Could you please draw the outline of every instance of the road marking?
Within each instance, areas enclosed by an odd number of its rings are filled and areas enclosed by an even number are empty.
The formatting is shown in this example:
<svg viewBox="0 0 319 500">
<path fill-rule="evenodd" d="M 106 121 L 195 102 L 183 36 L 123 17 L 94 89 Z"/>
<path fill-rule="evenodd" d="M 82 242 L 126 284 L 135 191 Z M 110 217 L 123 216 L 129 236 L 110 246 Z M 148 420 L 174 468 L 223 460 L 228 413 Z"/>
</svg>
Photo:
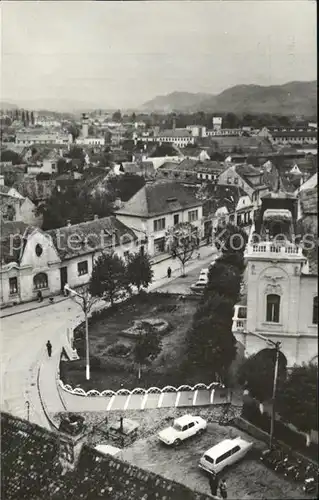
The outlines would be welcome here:
<svg viewBox="0 0 319 500">
<path fill-rule="evenodd" d="M 113 404 L 115 397 L 115 395 L 113 395 L 110 400 L 107 407 L 107 411 L 109 411 L 111 408 Z"/>
<path fill-rule="evenodd" d="M 146 393 L 143 398 L 141 406 L 141 409 L 144 409 L 147 401 L 148 395 L 147 393 Z"/>
<path fill-rule="evenodd" d="M 214 397 L 215 389 L 212 389 L 210 397 L 210 404 L 213 404 Z"/>
<path fill-rule="evenodd" d="M 198 393 L 198 389 L 196 390 L 195 390 L 193 398 L 193 404 L 192 402 L 193 406 L 195 406 Z"/>
<path fill-rule="evenodd" d="M 126 410 L 128 406 L 131 396 L 131 394 L 129 394 L 125 402 L 124 406 L 124 410 Z"/>
<path fill-rule="evenodd" d="M 177 407 L 180 399 L 181 393 L 179 392 L 178 391 L 175 403 L 175 407 Z"/>
<path fill-rule="evenodd" d="M 164 393 L 161 393 L 158 401 L 158 408 L 159 408 L 161 407 L 164 395 Z"/>
</svg>

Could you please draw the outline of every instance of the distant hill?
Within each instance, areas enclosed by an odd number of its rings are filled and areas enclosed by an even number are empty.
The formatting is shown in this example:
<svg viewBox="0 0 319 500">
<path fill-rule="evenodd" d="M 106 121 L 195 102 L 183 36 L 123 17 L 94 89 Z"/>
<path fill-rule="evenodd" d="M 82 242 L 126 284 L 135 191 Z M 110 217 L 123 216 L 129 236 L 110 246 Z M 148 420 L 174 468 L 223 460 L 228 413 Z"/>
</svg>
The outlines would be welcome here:
<svg viewBox="0 0 319 500">
<path fill-rule="evenodd" d="M 167 113 L 175 111 L 190 111 L 200 105 L 204 101 L 212 97 L 210 94 L 200 93 L 178 92 L 174 92 L 170 94 L 165 96 L 158 96 L 151 100 L 143 104 L 140 109 L 143 111 L 154 112 L 165 112 Z"/>
<path fill-rule="evenodd" d="M 17 105 L 10 102 L 5 101 L 1 101 L 0 104 L 0 109 L 5 110 L 11 111 L 12 110 L 18 109 L 18 107 Z"/>
<path fill-rule="evenodd" d="M 230 88 L 217 95 L 211 95 L 201 98 L 204 94 L 194 94 L 182 92 L 174 92 L 166 96 L 159 96 L 141 106 L 142 110 L 169 112 L 175 111 L 186 112 L 192 111 L 219 112 L 231 112 L 239 114 L 246 113 L 264 113 L 286 115 L 309 116 L 316 115 L 317 111 L 317 81 L 309 82 L 292 82 L 282 85 L 265 86 L 255 85 L 238 85 Z"/>
</svg>

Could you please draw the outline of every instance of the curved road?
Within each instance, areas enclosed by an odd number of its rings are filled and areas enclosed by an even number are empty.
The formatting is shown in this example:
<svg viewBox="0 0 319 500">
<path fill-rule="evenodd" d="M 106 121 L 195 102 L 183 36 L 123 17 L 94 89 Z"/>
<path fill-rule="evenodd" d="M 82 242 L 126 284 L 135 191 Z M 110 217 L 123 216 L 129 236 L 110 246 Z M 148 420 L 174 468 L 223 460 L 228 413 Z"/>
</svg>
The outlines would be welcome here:
<svg viewBox="0 0 319 500">
<path fill-rule="evenodd" d="M 36 310 L 24 312 L 13 316 L 1 317 L 0 342 L 1 349 L 0 356 L 1 392 L 0 409 L 19 417 L 28 418 L 27 402 L 30 401 L 29 415 L 30 421 L 48 428 L 48 423 L 44 414 L 38 392 L 37 381 L 38 367 L 46 353 L 45 343 L 50 339 L 54 350 L 61 347 L 61 336 L 66 334 L 67 329 L 76 324 L 82 319 L 82 312 L 79 306 L 70 300 L 65 300 Z M 159 264 L 154 265 L 155 283 L 149 288 L 153 289 L 161 288 L 165 291 L 174 291 L 180 293 L 189 289 L 190 284 L 195 282 L 202 267 L 206 267 L 212 259 L 212 250 L 207 248 L 201 249 L 202 259 L 194 261 L 188 266 L 188 278 L 181 279 L 173 277 L 168 284 L 164 277 L 168 264 L 173 268 L 173 274 L 178 262 L 165 261 Z"/>
<path fill-rule="evenodd" d="M 1 319 L 1 379 L 2 383 L 1 392 L 1 409 L 22 418 L 27 418 L 28 414 L 27 401 L 30 401 L 30 420 L 43 426 L 48 427 L 42 408 L 37 387 L 37 370 L 38 364 L 46 353 L 45 344 L 49 338 L 54 348 L 60 347 L 61 336 L 76 318 L 80 319 L 79 306 L 70 301 L 64 301 L 46 307 Z"/>
</svg>

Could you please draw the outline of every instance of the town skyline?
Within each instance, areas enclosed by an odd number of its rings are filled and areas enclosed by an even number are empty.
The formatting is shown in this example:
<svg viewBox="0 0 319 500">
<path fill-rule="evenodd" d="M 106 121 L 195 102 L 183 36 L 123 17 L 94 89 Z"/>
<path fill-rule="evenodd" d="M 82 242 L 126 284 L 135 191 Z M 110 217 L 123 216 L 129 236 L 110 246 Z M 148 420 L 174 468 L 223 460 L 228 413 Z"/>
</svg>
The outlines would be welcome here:
<svg viewBox="0 0 319 500">
<path fill-rule="evenodd" d="M 316 79 L 316 2 L 298 0 L 294 2 L 278 1 L 274 10 L 271 2 L 184 2 L 181 18 L 181 2 L 99 2 L 93 5 L 86 2 L 25 2 L 3 2 L 2 9 L 2 99 L 23 106 L 37 102 L 40 107 L 53 100 L 64 102 L 79 102 L 93 107 L 137 109 L 148 100 L 175 92 L 205 93 L 215 95 L 232 86 L 249 84 L 262 85 L 279 85 L 292 81 L 311 81 Z"/>
</svg>

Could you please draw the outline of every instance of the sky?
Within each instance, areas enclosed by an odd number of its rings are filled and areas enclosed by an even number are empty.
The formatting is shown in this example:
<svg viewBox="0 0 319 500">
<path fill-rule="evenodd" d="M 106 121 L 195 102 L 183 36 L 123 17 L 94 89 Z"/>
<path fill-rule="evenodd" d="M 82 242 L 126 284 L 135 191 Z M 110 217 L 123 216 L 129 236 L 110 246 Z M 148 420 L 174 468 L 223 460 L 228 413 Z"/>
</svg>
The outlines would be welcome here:
<svg viewBox="0 0 319 500">
<path fill-rule="evenodd" d="M 174 91 L 203 92 L 215 94 L 237 84 L 273 85 L 298 80 L 315 80 L 317 72 L 316 3 L 310 0 L 162 1 L 95 2 L 77 1 L 58 1 L 27 2 L 3 1 L 1 5 L 1 99 L 19 104 L 57 100 L 65 102 L 83 101 L 99 108 L 123 108 L 136 107 L 158 95 L 164 95 Z"/>
</svg>

